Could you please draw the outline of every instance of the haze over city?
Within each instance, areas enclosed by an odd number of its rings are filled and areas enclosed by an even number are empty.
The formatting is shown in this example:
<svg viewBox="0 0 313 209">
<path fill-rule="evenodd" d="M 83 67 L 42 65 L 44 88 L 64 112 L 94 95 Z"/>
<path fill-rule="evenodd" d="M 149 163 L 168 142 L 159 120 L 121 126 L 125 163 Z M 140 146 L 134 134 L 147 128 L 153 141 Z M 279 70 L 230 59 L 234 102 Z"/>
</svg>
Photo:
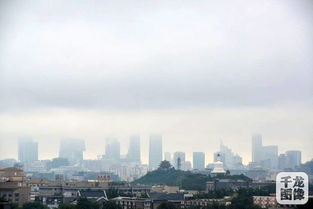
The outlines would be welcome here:
<svg viewBox="0 0 313 209">
<path fill-rule="evenodd" d="M 244 164 L 251 161 L 251 136 L 256 133 L 263 134 L 263 144 L 278 145 L 280 154 L 288 150 L 302 150 L 302 162 L 312 160 L 313 131 L 313 119 L 312 100 L 313 84 L 312 1 L 235 1 L 225 4 L 218 1 L 163 1 L 157 2 L 135 1 L 120 1 L 92 4 L 80 1 L 52 1 L 55 3 L 38 2 L 31 4 L 14 1 L 1 1 L 0 7 L 0 159 L 17 157 L 17 141 L 20 137 L 29 136 L 39 143 L 39 160 L 58 157 L 59 140 L 69 138 L 85 139 L 86 146 L 85 159 L 93 159 L 104 153 L 106 137 L 116 137 L 121 143 L 122 155 L 127 153 L 129 136 L 135 134 L 141 135 L 143 163 L 148 163 L 148 139 L 150 134 L 163 134 L 163 150 L 171 152 L 185 151 L 189 160 L 194 151 L 206 152 L 207 162 L 213 162 L 213 153 L 217 151 L 221 140 L 236 153 L 243 157 Z"/>
</svg>

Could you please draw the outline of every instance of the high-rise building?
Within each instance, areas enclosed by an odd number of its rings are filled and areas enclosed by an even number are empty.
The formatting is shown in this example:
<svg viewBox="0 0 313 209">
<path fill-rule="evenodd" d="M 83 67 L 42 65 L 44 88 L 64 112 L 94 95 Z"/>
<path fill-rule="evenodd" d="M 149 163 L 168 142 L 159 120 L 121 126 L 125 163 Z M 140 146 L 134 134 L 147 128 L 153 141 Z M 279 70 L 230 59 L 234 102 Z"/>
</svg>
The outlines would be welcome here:
<svg viewBox="0 0 313 209">
<path fill-rule="evenodd" d="M 164 160 L 171 162 L 172 161 L 171 157 L 171 153 L 169 152 L 165 152 L 164 156 Z"/>
<path fill-rule="evenodd" d="M 69 164 L 74 164 L 81 163 L 83 160 L 83 153 L 85 150 L 85 144 L 84 140 L 78 139 L 66 139 L 60 141 L 59 153 L 59 157 L 62 158 L 66 158 L 71 163 Z"/>
<path fill-rule="evenodd" d="M 193 169 L 204 169 L 205 167 L 205 153 L 203 152 L 193 152 Z"/>
<path fill-rule="evenodd" d="M 33 162 L 38 160 L 38 143 L 33 141 L 31 138 L 26 138 L 20 138 L 18 142 L 18 159 L 19 161 L 24 163 Z"/>
<path fill-rule="evenodd" d="M 263 155 L 262 152 L 262 146 L 263 148 L 262 141 L 262 135 L 253 135 L 252 138 L 252 162 L 258 162 L 262 161 L 263 157 L 261 156 Z"/>
<path fill-rule="evenodd" d="M 140 140 L 140 136 L 138 135 L 134 135 L 130 137 L 129 144 L 128 154 L 127 157 L 130 162 L 141 163 L 141 157 Z"/>
<path fill-rule="evenodd" d="M 287 161 L 286 154 L 280 154 L 278 157 L 278 168 L 282 170 L 286 168 L 287 166 Z"/>
<path fill-rule="evenodd" d="M 293 169 L 301 164 L 301 151 L 293 150 L 291 150 L 286 152 L 286 158 L 287 166 L 288 168 L 292 168 Z"/>
<path fill-rule="evenodd" d="M 263 167 L 267 169 L 277 169 L 278 165 L 278 147 L 276 146 L 263 146 L 262 150 L 263 154 L 263 158 L 262 161 Z"/>
<path fill-rule="evenodd" d="M 105 158 L 111 160 L 120 160 L 120 145 L 119 141 L 115 138 L 107 138 L 105 148 Z"/>
<path fill-rule="evenodd" d="M 185 157 L 185 153 L 183 152 L 175 152 L 173 156 L 173 164 L 174 168 L 180 170 L 184 170 L 185 162 L 186 161 Z"/>
<path fill-rule="evenodd" d="M 162 136 L 160 135 L 152 135 L 150 136 L 149 147 L 149 166 L 150 170 L 152 170 L 158 168 L 159 165 L 162 160 L 163 155 L 162 144 Z"/>
<path fill-rule="evenodd" d="M 220 151 L 215 153 L 214 154 L 214 162 L 220 161 L 223 162 L 224 165 L 226 169 L 235 169 L 235 170 L 239 169 L 243 169 L 242 159 L 238 154 L 234 154 L 231 149 L 226 146 L 221 142 L 220 147 Z M 219 160 L 218 159 L 219 157 Z"/>
<path fill-rule="evenodd" d="M 262 143 L 262 136 L 260 135 L 254 135 L 252 138 L 252 161 L 253 163 L 257 163 L 263 167 L 265 169 L 277 169 L 279 164 L 278 161 L 278 147 L 276 146 L 263 146 Z M 283 156 L 281 156 L 281 161 L 283 160 Z"/>
</svg>

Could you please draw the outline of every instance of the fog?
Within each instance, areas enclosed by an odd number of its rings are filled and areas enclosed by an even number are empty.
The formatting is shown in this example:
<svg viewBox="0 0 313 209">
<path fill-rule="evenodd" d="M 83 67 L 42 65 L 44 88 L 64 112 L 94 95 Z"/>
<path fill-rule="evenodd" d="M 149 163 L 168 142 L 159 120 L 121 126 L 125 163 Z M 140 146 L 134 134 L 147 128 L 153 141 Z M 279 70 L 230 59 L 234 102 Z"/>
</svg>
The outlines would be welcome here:
<svg viewBox="0 0 313 209">
<path fill-rule="evenodd" d="M 313 2 L 309 0 L 247 1 L 162 1 L 152 2 L 135 0 L 102 2 L 98 1 L 1 1 L 0 9 L 0 158 L 16 157 L 16 141 L 21 136 L 29 136 L 39 142 L 39 157 L 43 159 L 57 156 L 59 139 L 76 137 L 86 139 L 86 158 L 94 158 L 104 152 L 105 137 L 115 136 L 121 141 L 123 154 L 127 149 L 128 137 L 133 134 L 141 134 L 143 157 L 147 162 L 147 141 L 149 133 L 159 133 L 164 136 L 164 151 L 205 151 L 208 160 L 212 160 L 213 152 L 218 150 L 220 139 L 244 158 L 245 163 L 251 160 L 250 140 L 253 133 L 262 133 L 266 145 L 278 144 L 280 152 L 293 149 L 302 150 L 304 160 L 312 159 L 313 96 L 313 29 Z"/>
</svg>

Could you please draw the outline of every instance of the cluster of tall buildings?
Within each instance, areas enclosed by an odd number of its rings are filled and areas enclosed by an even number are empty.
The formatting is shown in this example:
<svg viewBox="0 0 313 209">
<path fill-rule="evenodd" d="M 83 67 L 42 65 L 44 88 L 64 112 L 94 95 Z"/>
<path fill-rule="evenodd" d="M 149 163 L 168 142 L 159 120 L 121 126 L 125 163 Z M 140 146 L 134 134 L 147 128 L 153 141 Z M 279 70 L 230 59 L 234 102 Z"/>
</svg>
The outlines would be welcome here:
<svg viewBox="0 0 313 209">
<path fill-rule="evenodd" d="M 301 152 L 296 150 L 290 150 L 285 153 L 278 155 L 278 146 L 274 145 L 263 145 L 262 139 L 262 135 L 252 135 L 252 162 L 249 164 L 250 168 L 260 168 L 270 170 L 276 170 L 293 169 L 301 164 Z M 163 144 L 162 135 L 153 134 L 155 135 L 150 135 L 149 142 L 149 160 L 148 167 L 150 171 L 157 168 L 162 160 L 168 160 L 177 169 L 185 170 L 198 169 L 200 170 L 206 168 L 205 159 L 205 152 L 193 152 L 192 158 L 192 162 L 186 160 L 186 153 L 179 151 L 172 154 L 168 152 L 163 153 Z M 105 153 L 100 159 L 111 164 L 126 163 L 141 165 L 141 143 L 139 135 L 132 135 L 129 139 L 128 153 L 122 157 L 121 152 L 121 145 L 117 138 L 107 138 L 105 145 Z M 67 160 L 69 165 L 82 165 L 84 158 L 85 144 L 84 140 L 78 139 L 68 139 L 60 141 L 59 154 L 58 158 L 51 162 L 52 169 L 54 164 L 67 165 L 64 159 Z M 220 145 L 220 150 L 214 154 L 214 162 L 219 161 L 223 162 L 225 169 L 234 170 L 244 169 L 242 158 L 237 154 L 233 153 L 233 151 L 222 143 Z M 33 141 L 31 138 L 21 138 L 18 143 L 18 161 L 25 164 L 38 161 L 38 143 Z M 92 166 L 92 163 L 87 164 Z"/>
<path fill-rule="evenodd" d="M 239 170 L 243 169 L 242 158 L 238 154 L 234 154 L 231 149 L 226 146 L 221 142 L 219 151 L 214 153 L 214 162 L 220 161 L 223 162 L 225 169 L 234 170 Z"/>
<path fill-rule="evenodd" d="M 163 144 L 162 135 L 153 134 L 155 135 L 150 135 L 149 142 L 149 169 L 152 170 L 157 168 L 162 160 L 169 160 L 176 169 L 188 170 L 192 169 L 191 162 L 186 161 L 185 152 L 175 152 L 172 159 L 171 153 L 167 152 L 166 151 L 163 159 Z M 105 142 L 105 154 L 100 158 L 108 161 L 117 163 L 122 162 L 127 162 L 141 164 L 141 143 L 139 135 L 132 135 L 129 139 L 129 145 L 128 152 L 125 157 L 121 155 L 121 145 L 117 138 L 107 138 Z M 65 164 L 63 159 L 66 159 L 70 165 L 81 165 L 84 159 L 84 152 L 86 149 L 84 140 L 78 139 L 68 139 L 60 141 L 59 152 L 59 156 L 52 161 L 52 164 L 66 165 Z M 18 143 L 18 148 L 19 162 L 26 164 L 33 162 L 38 161 L 38 143 L 33 141 L 31 138 L 21 138 Z M 205 169 L 205 156 L 204 152 L 193 152 L 193 169 Z"/>
<path fill-rule="evenodd" d="M 278 146 L 274 145 L 268 146 L 264 146 L 262 142 L 262 136 L 260 135 L 254 135 L 252 138 L 252 162 L 250 163 L 253 167 L 258 166 L 264 169 L 274 170 L 279 169 L 283 170 L 286 169 L 293 169 L 301 164 L 301 151 L 295 150 L 288 151 L 284 154 L 282 154 L 278 155 Z"/>
</svg>

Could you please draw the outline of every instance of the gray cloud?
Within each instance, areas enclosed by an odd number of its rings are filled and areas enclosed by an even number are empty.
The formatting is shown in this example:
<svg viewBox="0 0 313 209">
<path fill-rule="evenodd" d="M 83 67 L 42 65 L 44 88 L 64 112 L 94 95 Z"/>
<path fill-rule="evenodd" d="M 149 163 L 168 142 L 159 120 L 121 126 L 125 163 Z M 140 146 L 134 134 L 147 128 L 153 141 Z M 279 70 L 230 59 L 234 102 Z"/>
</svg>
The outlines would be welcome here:
<svg viewBox="0 0 313 209">
<path fill-rule="evenodd" d="M 60 1 L 37 2 L 32 4 L 11 1 L 1 5 L 2 29 L 0 33 L 1 101 L 1 110 L 47 107 L 90 108 L 161 108 L 209 106 L 262 106 L 266 105 L 296 103 L 312 104 L 313 81 L 312 60 L 313 49 L 312 38 L 312 3 L 308 1 L 277 1 L 273 2 L 263 1 L 232 1 L 227 4 L 214 1 L 201 1 L 196 3 L 187 1 L 155 2 L 136 1 L 132 2 L 125 1 L 106 3 L 97 2 L 93 4 L 84 2 Z"/>
</svg>

